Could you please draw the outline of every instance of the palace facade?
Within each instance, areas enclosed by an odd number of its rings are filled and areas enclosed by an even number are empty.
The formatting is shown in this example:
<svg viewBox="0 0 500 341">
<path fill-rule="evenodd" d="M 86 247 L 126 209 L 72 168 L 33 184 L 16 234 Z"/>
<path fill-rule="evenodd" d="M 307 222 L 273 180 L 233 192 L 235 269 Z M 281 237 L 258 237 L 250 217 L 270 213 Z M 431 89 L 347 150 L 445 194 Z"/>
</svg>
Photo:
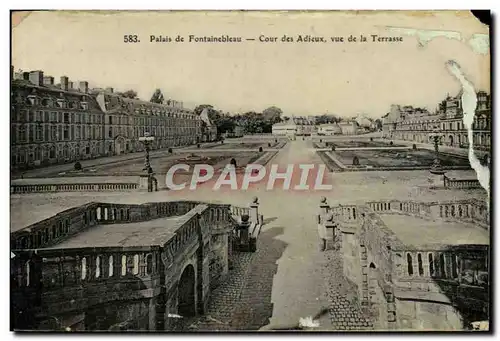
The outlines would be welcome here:
<svg viewBox="0 0 500 341">
<path fill-rule="evenodd" d="M 449 96 L 439 104 L 439 106 L 435 113 L 430 113 L 426 109 L 414 108 L 411 106 L 406 106 L 392 105 L 390 112 L 383 117 L 383 136 L 387 138 L 413 141 L 421 143 L 431 143 L 433 135 L 438 134 L 440 137 L 440 144 L 451 147 L 468 148 L 469 144 L 468 137 L 468 133 L 463 123 L 463 111 L 461 103 L 461 93 L 454 97 Z M 473 131 L 473 143 L 476 148 L 483 150 L 489 150 L 491 145 L 491 97 L 484 91 L 477 92 L 477 105 L 474 120 L 472 127 Z"/>
<path fill-rule="evenodd" d="M 168 101 L 163 105 L 124 97 L 114 92 L 112 88 L 103 89 L 89 89 L 88 81 L 72 82 L 65 76 L 61 76 L 59 85 L 54 83 L 54 77 L 44 75 L 43 71 L 37 71 L 14 73 L 11 67 L 11 169 L 19 169 L 70 162 L 143 150 L 143 146 L 138 139 L 148 133 L 155 138 L 151 149 L 165 148 L 198 143 L 200 139 L 202 121 L 191 111 L 182 107 L 182 102 Z"/>
</svg>

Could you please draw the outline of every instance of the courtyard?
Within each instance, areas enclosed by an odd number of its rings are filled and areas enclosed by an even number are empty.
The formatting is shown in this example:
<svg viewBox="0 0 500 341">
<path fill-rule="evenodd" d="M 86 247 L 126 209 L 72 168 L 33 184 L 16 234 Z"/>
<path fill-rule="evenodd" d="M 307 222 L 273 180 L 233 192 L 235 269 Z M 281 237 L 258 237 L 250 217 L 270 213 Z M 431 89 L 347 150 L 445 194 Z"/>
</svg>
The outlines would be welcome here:
<svg viewBox="0 0 500 341">
<path fill-rule="evenodd" d="M 234 159 L 236 162 L 237 167 L 243 167 L 261 157 L 266 152 L 259 152 L 258 150 L 238 151 L 225 150 L 217 151 L 209 151 L 205 150 L 199 150 L 187 151 L 180 153 L 170 154 L 166 154 L 150 157 L 150 163 L 152 168 L 156 174 L 166 174 L 171 167 L 177 164 L 189 164 L 191 167 L 197 164 L 204 164 L 212 166 L 216 170 L 222 169 Z M 97 165 L 86 168 L 81 172 L 70 171 L 62 172 L 58 172 L 48 176 L 137 176 L 144 173 L 144 157 L 141 157 L 108 164 Z"/>
</svg>

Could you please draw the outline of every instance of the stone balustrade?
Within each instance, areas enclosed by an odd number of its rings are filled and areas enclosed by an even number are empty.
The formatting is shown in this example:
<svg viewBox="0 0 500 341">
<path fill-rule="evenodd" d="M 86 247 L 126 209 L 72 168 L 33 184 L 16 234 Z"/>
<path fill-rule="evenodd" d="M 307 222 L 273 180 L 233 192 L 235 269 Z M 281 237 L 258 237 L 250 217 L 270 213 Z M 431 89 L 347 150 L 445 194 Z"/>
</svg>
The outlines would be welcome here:
<svg viewBox="0 0 500 341">
<path fill-rule="evenodd" d="M 457 179 L 449 178 L 445 175 L 443 176 L 444 180 L 444 186 L 445 188 L 454 189 L 469 189 L 482 188 L 481 184 L 480 184 L 479 180 L 475 179 Z"/>
<path fill-rule="evenodd" d="M 51 217 L 11 233 L 11 249 L 37 249 L 52 246 L 87 228 L 100 224 L 107 224 L 124 223 L 145 221 L 156 218 L 185 215 L 199 205 L 204 203 L 193 201 L 174 201 L 170 202 L 159 202 L 140 204 L 125 204 L 91 203 L 63 211 Z M 222 204 L 208 204 L 207 222 L 229 222 L 236 223 L 230 214 L 230 210 L 243 215 L 250 212 L 250 208 L 240 208 Z"/>
<path fill-rule="evenodd" d="M 120 280 L 124 277 L 132 275 L 139 278 L 158 274 L 160 255 L 158 246 L 141 246 L 139 247 L 118 247 L 63 249 L 45 249 L 33 251 L 25 250 L 13 250 L 15 257 L 11 259 L 12 271 L 11 283 L 16 288 L 40 286 L 42 292 L 56 290 L 64 287 L 84 285 L 92 282 L 107 281 L 114 279 Z M 35 273 L 43 274 L 41 278 L 36 278 Z"/>
<path fill-rule="evenodd" d="M 120 191 L 137 190 L 140 186 L 136 183 L 83 183 L 79 184 L 15 184 L 11 185 L 11 194 L 43 193 L 58 192 L 90 192 L 113 191 Z"/>
<path fill-rule="evenodd" d="M 250 215 L 250 208 L 248 207 L 243 207 L 231 206 L 231 213 L 232 215 L 240 217 L 244 215 Z"/>
</svg>

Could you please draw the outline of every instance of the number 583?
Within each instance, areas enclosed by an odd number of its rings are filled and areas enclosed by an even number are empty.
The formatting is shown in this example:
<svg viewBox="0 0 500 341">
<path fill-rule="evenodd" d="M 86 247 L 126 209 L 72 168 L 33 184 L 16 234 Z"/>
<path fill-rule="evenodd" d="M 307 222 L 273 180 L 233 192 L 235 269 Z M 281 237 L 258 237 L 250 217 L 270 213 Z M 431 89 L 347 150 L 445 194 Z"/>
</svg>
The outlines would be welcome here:
<svg viewBox="0 0 500 341">
<path fill-rule="evenodd" d="M 124 42 L 127 43 L 138 43 L 139 41 L 138 36 L 136 35 L 124 35 Z"/>
</svg>

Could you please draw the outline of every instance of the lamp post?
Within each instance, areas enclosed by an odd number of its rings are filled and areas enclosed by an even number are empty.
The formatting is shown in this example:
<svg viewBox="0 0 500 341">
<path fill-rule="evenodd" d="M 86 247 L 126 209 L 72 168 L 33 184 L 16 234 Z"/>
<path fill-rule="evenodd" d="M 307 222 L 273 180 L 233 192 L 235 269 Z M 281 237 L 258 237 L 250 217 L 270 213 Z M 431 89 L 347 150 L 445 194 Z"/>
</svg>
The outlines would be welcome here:
<svg viewBox="0 0 500 341">
<path fill-rule="evenodd" d="M 435 158 L 433 164 L 430 169 L 430 173 L 438 175 L 443 175 L 445 172 L 442 167 L 440 162 L 439 155 L 439 142 L 441 137 L 439 133 L 440 133 L 440 129 L 434 129 L 432 133 L 431 137 L 433 141 L 435 153 Z"/>
<path fill-rule="evenodd" d="M 148 179 L 148 192 L 152 192 L 153 190 L 153 181 L 155 181 L 154 176 L 153 170 L 150 164 L 149 151 L 150 153 L 150 146 L 152 142 L 155 139 L 154 136 L 150 136 L 150 133 L 146 132 L 145 132 L 144 136 L 140 137 L 139 141 L 143 142 L 143 143 L 145 147 L 145 166 L 142 170 L 146 172 Z"/>
</svg>

